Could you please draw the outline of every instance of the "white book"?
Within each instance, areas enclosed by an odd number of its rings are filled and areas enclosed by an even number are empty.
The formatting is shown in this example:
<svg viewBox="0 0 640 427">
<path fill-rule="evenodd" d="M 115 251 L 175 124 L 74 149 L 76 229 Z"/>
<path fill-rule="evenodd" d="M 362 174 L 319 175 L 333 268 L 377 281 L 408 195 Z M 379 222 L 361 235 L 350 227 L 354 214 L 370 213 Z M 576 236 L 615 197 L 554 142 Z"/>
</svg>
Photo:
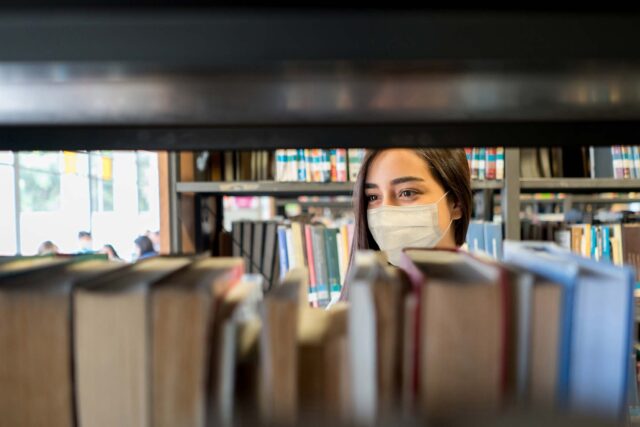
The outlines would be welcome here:
<svg viewBox="0 0 640 427">
<path fill-rule="evenodd" d="M 288 256 L 289 266 L 289 270 L 298 267 L 304 267 L 297 265 L 293 242 L 292 228 L 287 227 L 285 231 L 286 239 L 286 247 Z"/>
<path fill-rule="evenodd" d="M 497 147 L 496 152 L 496 180 L 503 180 L 504 178 L 504 147 Z"/>
</svg>

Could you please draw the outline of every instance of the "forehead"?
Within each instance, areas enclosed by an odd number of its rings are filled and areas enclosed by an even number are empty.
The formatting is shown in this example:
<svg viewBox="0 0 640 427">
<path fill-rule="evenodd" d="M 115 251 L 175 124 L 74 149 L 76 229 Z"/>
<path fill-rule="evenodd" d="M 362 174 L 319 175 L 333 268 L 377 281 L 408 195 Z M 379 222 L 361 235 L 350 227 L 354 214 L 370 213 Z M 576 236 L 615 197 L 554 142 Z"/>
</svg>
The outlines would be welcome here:
<svg viewBox="0 0 640 427">
<path fill-rule="evenodd" d="M 433 181 L 428 165 L 424 159 L 413 150 L 409 149 L 389 149 L 378 153 L 371 163 L 367 172 L 366 182 L 381 185 L 385 184 L 396 178 L 406 176 L 412 176 L 421 178 L 428 182 Z"/>
</svg>

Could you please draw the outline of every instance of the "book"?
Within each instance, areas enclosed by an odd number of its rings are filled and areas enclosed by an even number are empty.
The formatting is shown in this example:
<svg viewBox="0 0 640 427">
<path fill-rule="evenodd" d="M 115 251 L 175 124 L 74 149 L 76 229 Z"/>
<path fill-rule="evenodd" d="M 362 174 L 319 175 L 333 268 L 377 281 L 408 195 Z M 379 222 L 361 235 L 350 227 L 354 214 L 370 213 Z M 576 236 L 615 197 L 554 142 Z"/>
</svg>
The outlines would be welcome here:
<svg viewBox="0 0 640 427">
<path fill-rule="evenodd" d="M 478 158 L 478 180 L 485 180 L 486 178 L 487 163 L 486 160 L 486 148 L 480 147 L 477 152 Z"/>
<path fill-rule="evenodd" d="M 347 329 L 348 307 L 345 303 L 338 303 L 326 310 L 308 309 L 303 308 L 299 312 L 299 323 L 297 339 L 298 357 L 298 373 L 299 411 L 307 417 L 321 423 L 328 423 L 348 419 L 349 413 L 348 379 L 349 371 L 347 360 Z"/>
<path fill-rule="evenodd" d="M 497 152 L 495 147 L 488 147 L 486 150 L 486 168 L 487 170 L 486 175 L 486 179 L 491 180 L 495 180 L 497 172 L 496 169 L 496 156 Z"/>
<path fill-rule="evenodd" d="M 347 182 L 348 180 L 347 153 L 347 149 L 336 149 L 336 158 L 337 178 L 337 182 Z"/>
<path fill-rule="evenodd" d="M 502 223 L 493 223 L 485 222 L 484 225 L 484 242 L 485 246 L 484 248 L 485 252 L 497 260 L 502 260 L 502 248 L 503 244 Z"/>
<path fill-rule="evenodd" d="M 278 238 L 278 223 L 274 221 L 265 222 L 263 257 L 262 260 L 262 272 L 269 285 L 270 288 L 275 285 L 278 279 L 278 275 L 276 273 L 279 257 Z"/>
<path fill-rule="evenodd" d="M 634 223 L 636 224 L 622 224 L 621 236 L 622 244 L 622 255 L 624 263 L 635 268 L 636 274 L 636 282 L 640 284 L 640 224 Z"/>
<path fill-rule="evenodd" d="M 619 179 L 624 178 L 624 162 L 622 153 L 621 146 L 611 146 L 612 157 L 613 169 L 614 174 L 613 177 Z"/>
<path fill-rule="evenodd" d="M 325 249 L 325 237 L 324 232 L 325 226 L 321 225 L 312 225 L 311 230 L 312 244 L 314 260 L 314 268 L 316 280 L 316 286 L 318 303 L 320 306 L 324 306 L 330 301 L 329 282 L 327 260 Z"/>
<path fill-rule="evenodd" d="M 258 274 L 262 274 L 263 270 L 263 264 L 262 266 L 265 235 L 264 230 L 265 226 L 264 222 L 260 221 L 254 221 L 253 224 L 253 236 L 252 243 L 251 256 L 252 262 L 250 268 L 247 265 L 247 271 L 253 273 Z"/>
<path fill-rule="evenodd" d="M 260 377 L 259 408 L 261 417 L 265 422 L 280 425 L 289 425 L 295 423 L 297 415 L 298 397 L 298 369 L 297 342 L 298 322 L 301 288 L 306 295 L 306 282 L 308 275 L 304 268 L 291 270 L 285 277 L 282 284 L 267 295 L 264 300 L 262 314 L 262 329 L 260 335 Z"/>
<path fill-rule="evenodd" d="M 621 146 L 620 148 L 622 156 L 623 172 L 623 178 L 626 179 L 632 178 L 634 177 L 632 173 L 633 171 L 632 167 L 633 163 L 631 155 L 630 146 Z"/>
<path fill-rule="evenodd" d="M 235 257 L 242 257 L 242 246 L 243 242 L 242 233 L 243 232 L 242 223 L 235 220 L 232 224 L 232 255 Z"/>
<path fill-rule="evenodd" d="M 497 264 L 483 262 L 465 252 L 421 249 L 405 249 L 402 268 L 409 272 L 415 286 L 420 288 L 419 302 L 420 306 L 419 336 L 429 338 L 419 343 L 419 394 L 423 409 L 431 416 L 443 415 L 458 410 L 474 410 L 495 411 L 505 402 L 507 387 L 508 355 L 505 349 L 510 347 L 508 328 L 512 323 L 510 306 L 511 302 L 510 289 L 504 269 Z M 470 363 L 465 350 L 473 348 L 474 363 Z M 447 325 L 446 331 L 440 325 Z"/>
<path fill-rule="evenodd" d="M 0 321 L 2 325 L 0 336 L 0 374 L 2 385 L 0 389 L 0 425 L 31 426 L 67 426 L 75 424 L 75 402 L 72 365 L 72 348 L 71 313 L 73 288 L 80 282 L 98 277 L 124 267 L 121 263 L 86 259 L 49 262 L 45 267 L 34 259 L 25 261 L 22 266 L 31 263 L 31 268 L 14 269 L 14 274 L 4 276 L 0 283 Z"/>
<path fill-rule="evenodd" d="M 486 247 L 484 239 L 485 234 L 484 229 L 484 222 L 480 221 L 470 221 L 468 229 L 466 239 L 467 246 L 470 251 L 484 251 Z"/>
<path fill-rule="evenodd" d="M 479 166 L 479 158 L 478 160 L 479 152 L 479 148 L 473 147 L 472 150 L 471 170 L 471 180 L 475 180 L 479 179 L 479 174 L 478 170 Z"/>
<path fill-rule="evenodd" d="M 351 182 L 355 182 L 359 173 L 362 163 L 364 156 L 364 149 L 348 149 L 348 169 L 349 179 Z"/>
<path fill-rule="evenodd" d="M 599 147 L 591 146 L 589 150 L 591 162 L 590 163 L 590 174 L 591 178 L 614 178 L 614 165 L 611 147 Z"/>
<path fill-rule="evenodd" d="M 251 221 L 242 221 L 242 256 L 245 262 L 245 266 L 248 271 L 252 271 L 253 251 L 253 235 L 254 223 Z"/>
<path fill-rule="evenodd" d="M 309 273 L 309 294 L 308 299 L 311 306 L 318 307 L 318 294 L 316 266 L 311 225 L 307 224 L 305 226 L 305 244 L 307 256 Z"/>
<path fill-rule="evenodd" d="M 148 313 L 149 309 L 148 290 L 154 283 L 188 265 L 191 259 L 185 257 L 154 257 L 139 262 L 127 269 L 78 285 L 74 292 L 74 342 L 75 384 L 78 420 L 82 425 L 127 426 L 150 425 L 151 403 L 148 386 L 151 380 L 151 372 L 147 364 L 152 351 Z"/>
<path fill-rule="evenodd" d="M 203 258 L 196 261 L 181 270 L 160 280 L 150 289 L 151 327 L 151 346 L 150 359 L 151 381 L 151 424 L 155 426 L 171 426 L 178 425 L 205 426 L 208 403 L 207 378 L 212 350 L 216 360 L 220 358 L 217 349 L 213 348 L 210 341 L 214 330 L 214 310 L 229 291 L 241 279 L 244 269 L 241 258 Z M 214 375 L 213 392 L 218 395 L 218 377 Z"/>
<path fill-rule="evenodd" d="M 339 299 L 341 291 L 340 270 L 339 266 L 338 245 L 337 230 L 332 228 L 326 228 L 324 231 L 324 239 L 327 265 L 328 279 L 328 284 L 331 301 L 336 301 Z"/>
<path fill-rule="evenodd" d="M 278 247 L 278 252 L 279 270 L 280 274 L 279 278 L 282 279 L 289 270 L 289 265 L 287 249 L 286 236 L 286 227 L 282 225 L 277 225 Z"/>
</svg>

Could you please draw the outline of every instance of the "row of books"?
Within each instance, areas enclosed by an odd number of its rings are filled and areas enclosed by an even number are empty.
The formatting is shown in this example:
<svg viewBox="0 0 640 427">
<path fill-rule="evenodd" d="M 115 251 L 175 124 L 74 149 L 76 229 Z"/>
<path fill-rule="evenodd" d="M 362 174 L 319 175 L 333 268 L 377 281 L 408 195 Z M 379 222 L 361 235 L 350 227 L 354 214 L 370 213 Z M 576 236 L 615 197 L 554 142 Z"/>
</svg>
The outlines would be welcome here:
<svg viewBox="0 0 640 427">
<path fill-rule="evenodd" d="M 469 223 L 466 239 L 467 249 L 472 252 L 481 252 L 497 260 L 501 260 L 503 255 L 503 236 L 502 223 L 474 220 Z"/>
<path fill-rule="evenodd" d="M 635 386 L 631 358 L 633 313 L 632 304 L 633 274 L 630 269 L 601 264 L 572 254 L 554 245 L 506 241 L 504 263 L 489 262 L 461 252 L 405 249 L 404 269 L 413 286 L 401 287 L 382 264 L 372 268 L 370 260 L 358 260 L 350 290 L 349 328 L 352 348 L 359 348 L 351 361 L 353 397 L 358 406 L 353 410 L 365 423 L 374 421 L 382 409 L 393 406 L 398 395 L 405 403 L 439 417 L 475 411 L 497 411 L 514 403 L 539 409 L 554 409 L 620 420 L 625 416 L 628 393 Z M 394 352 L 376 354 L 376 348 L 396 348 Z"/>
<path fill-rule="evenodd" d="M 592 178 L 604 178 L 631 179 L 640 178 L 640 146 L 614 146 L 608 147 L 590 147 L 590 153 L 592 160 L 590 174 Z"/>
<path fill-rule="evenodd" d="M 406 249 L 402 270 L 389 265 L 375 252 L 357 252 L 354 265 L 347 278 L 350 304 L 337 303 L 325 310 L 308 307 L 308 274 L 304 268 L 294 268 L 265 296 L 259 276 L 245 276 L 242 258 L 154 257 L 129 266 L 90 258 L 13 260 L 0 262 L 0 361 L 0 409 L 2 425 L 38 426 L 87 425 L 123 426 L 288 425 L 305 421 L 373 425 L 378 420 L 405 414 L 444 418 L 480 411 L 494 413 L 516 406 L 562 410 L 622 420 L 631 378 L 632 271 L 588 260 L 547 244 L 505 243 L 505 263 L 491 262 L 464 252 Z"/>
<path fill-rule="evenodd" d="M 504 179 L 504 147 L 499 147 L 477 148 L 465 148 L 465 151 L 471 174 L 471 179 L 478 180 L 500 180 Z"/>
<path fill-rule="evenodd" d="M 607 262 L 618 266 L 629 265 L 640 272 L 640 223 L 582 224 L 569 224 L 562 222 L 548 221 L 534 222 L 527 220 L 522 220 L 522 240 L 551 241 L 576 254 L 597 261 Z M 636 279 L 640 284 L 640 275 Z"/>
<path fill-rule="evenodd" d="M 309 276 L 309 284 L 307 295 L 309 304 L 314 307 L 324 307 L 339 298 L 349 262 L 351 244 L 353 233 L 353 224 L 346 224 L 339 227 L 331 227 L 318 223 L 306 223 L 299 221 L 239 221 L 232 223 L 232 255 L 244 258 L 248 271 L 262 275 L 271 286 L 286 275 L 289 270 L 296 268 L 306 268 Z"/>
<path fill-rule="evenodd" d="M 276 166 L 275 181 L 300 182 L 344 182 L 355 181 L 361 167 L 366 151 L 365 149 L 280 149 L 275 151 Z"/>
<path fill-rule="evenodd" d="M 262 150 L 255 150 L 253 151 L 227 151 L 223 152 L 215 151 L 207 151 L 197 152 L 194 158 L 194 179 L 197 181 L 222 181 L 226 182 L 241 181 L 260 181 L 273 180 L 274 156 L 272 151 Z"/>
</svg>

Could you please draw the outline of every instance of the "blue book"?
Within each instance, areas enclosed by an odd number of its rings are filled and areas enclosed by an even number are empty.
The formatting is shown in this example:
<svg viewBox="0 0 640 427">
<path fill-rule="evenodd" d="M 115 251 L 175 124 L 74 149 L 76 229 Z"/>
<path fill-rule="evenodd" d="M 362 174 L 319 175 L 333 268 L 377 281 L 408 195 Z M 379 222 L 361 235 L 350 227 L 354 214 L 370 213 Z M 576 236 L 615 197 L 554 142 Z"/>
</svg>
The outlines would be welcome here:
<svg viewBox="0 0 640 427">
<path fill-rule="evenodd" d="M 610 239 L 611 235 L 611 230 L 610 226 L 600 226 L 601 230 L 600 234 L 601 236 L 601 260 L 608 262 L 612 262 L 612 255 Z"/>
<path fill-rule="evenodd" d="M 488 222 L 484 224 L 484 236 L 485 252 L 497 260 L 501 260 L 503 256 L 503 242 L 502 223 L 490 223 Z"/>
<path fill-rule="evenodd" d="M 573 331 L 571 346 L 571 358 L 569 392 L 569 407 L 581 412 L 610 418 L 623 419 L 626 415 L 629 372 L 629 356 L 632 351 L 634 318 L 633 314 L 634 302 L 634 271 L 628 267 L 620 267 L 583 258 L 569 253 L 569 258 L 579 265 L 578 283 L 574 296 Z"/>
<path fill-rule="evenodd" d="M 298 149 L 297 152 L 297 180 L 300 182 L 305 182 L 306 180 L 306 160 L 305 156 L 304 149 Z"/>
<path fill-rule="evenodd" d="M 466 240 L 467 245 L 470 252 L 485 251 L 484 230 L 484 223 L 481 221 L 470 221 L 467 233 Z"/>
<path fill-rule="evenodd" d="M 277 234 L 278 236 L 278 248 L 280 271 L 280 279 L 284 278 L 289 269 L 286 238 L 286 227 L 282 226 L 278 226 Z"/>
<path fill-rule="evenodd" d="M 634 274 L 632 269 L 599 262 L 572 253 L 552 244 L 533 242 L 509 242 L 505 242 L 505 259 L 563 286 L 564 290 L 562 307 L 561 354 L 559 387 L 561 403 L 571 411 L 619 420 L 625 417 L 630 373 L 629 355 L 632 348 Z"/>
<path fill-rule="evenodd" d="M 520 268 L 524 269 L 561 286 L 561 297 L 562 313 L 559 328 L 560 342 L 558 359 L 559 363 L 558 370 L 558 382 L 556 386 L 556 395 L 558 399 L 558 404 L 562 407 L 566 407 L 568 400 L 571 327 L 571 318 L 573 299 L 573 292 L 578 278 L 578 267 L 576 263 L 568 263 L 558 255 L 558 251 L 568 254 L 568 251 L 548 242 L 519 242 L 506 240 L 504 244 L 504 260 Z"/>
</svg>

